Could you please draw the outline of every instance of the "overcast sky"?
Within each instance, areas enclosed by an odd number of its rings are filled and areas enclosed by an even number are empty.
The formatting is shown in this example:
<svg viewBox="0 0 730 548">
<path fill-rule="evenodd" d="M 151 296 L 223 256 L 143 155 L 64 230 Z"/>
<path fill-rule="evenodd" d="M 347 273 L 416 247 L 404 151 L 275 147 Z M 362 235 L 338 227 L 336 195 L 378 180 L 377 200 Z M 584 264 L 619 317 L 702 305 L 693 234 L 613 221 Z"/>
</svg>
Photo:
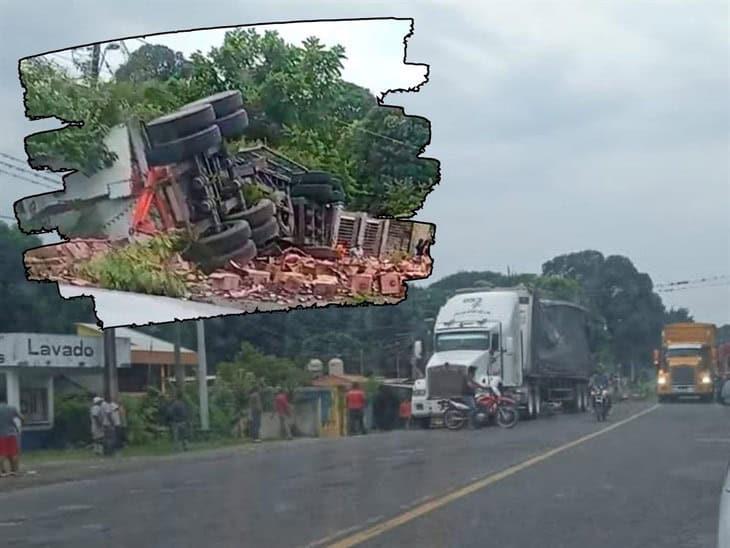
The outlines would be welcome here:
<svg viewBox="0 0 730 548">
<path fill-rule="evenodd" d="M 325 1 L 295 2 L 140 2 L 42 2 L 5 4 L 0 29 L 4 42 L 0 55 L 0 101 L 4 126 L 0 136 L 0 152 L 23 156 L 22 141 L 27 134 L 55 126 L 48 122 L 28 122 L 24 116 L 16 63 L 20 57 L 134 35 L 146 35 L 183 29 L 319 18 L 413 17 L 416 31 L 409 41 L 408 62 L 430 64 L 430 82 L 417 93 L 387 95 L 386 103 L 404 106 L 408 114 L 425 116 L 432 122 L 432 144 L 425 153 L 442 161 L 442 183 L 428 198 L 415 220 L 437 223 L 434 279 L 460 270 L 539 271 L 542 263 L 559 254 L 586 249 L 626 255 L 657 283 L 730 274 L 730 165 L 728 159 L 730 71 L 727 2 L 458 2 L 374 2 L 355 4 Z M 340 42 L 349 49 L 345 78 L 370 88 L 402 87 L 404 82 L 418 81 L 423 69 L 398 67 L 403 55 L 400 43 L 409 25 L 394 21 L 374 32 L 372 24 L 328 23 L 305 29 L 292 27 L 283 34 L 293 42 L 315 33 L 327 44 Z M 696 319 L 730 324 L 730 285 L 662 294 L 667 306 L 689 306 Z M 12 201 L 38 191 L 0 173 L 2 192 L 0 215 L 12 214 Z M 179 35 L 165 42 L 188 53 L 220 41 L 216 32 Z"/>
</svg>

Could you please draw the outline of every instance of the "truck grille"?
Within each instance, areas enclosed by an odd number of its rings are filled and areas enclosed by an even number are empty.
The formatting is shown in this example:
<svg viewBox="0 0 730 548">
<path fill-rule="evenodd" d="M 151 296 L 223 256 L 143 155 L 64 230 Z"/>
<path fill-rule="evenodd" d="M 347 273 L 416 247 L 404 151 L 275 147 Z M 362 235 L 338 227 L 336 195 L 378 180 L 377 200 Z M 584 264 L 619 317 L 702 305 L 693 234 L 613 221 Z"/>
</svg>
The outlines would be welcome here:
<svg viewBox="0 0 730 548">
<path fill-rule="evenodd" d="M 671 368 L 671 373 L 672 385 L 693 385 L 695 382 L 695 368 L 688 366 L 680 366 Z"/>
</svg>

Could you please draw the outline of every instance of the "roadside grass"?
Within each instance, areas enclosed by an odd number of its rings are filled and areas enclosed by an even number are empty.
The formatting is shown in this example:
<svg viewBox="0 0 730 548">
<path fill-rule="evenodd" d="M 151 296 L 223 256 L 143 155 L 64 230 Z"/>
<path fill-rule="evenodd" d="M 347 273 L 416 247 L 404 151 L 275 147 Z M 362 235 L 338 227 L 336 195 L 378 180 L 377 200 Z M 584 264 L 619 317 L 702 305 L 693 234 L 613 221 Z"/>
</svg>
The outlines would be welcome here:
<svg viewBox="0 0 730 548">
<path fill-rule="evenodd" d="M 59 450 L 54 449 L 25 452 L 22 456 L 23 463 L 30 466 L 34 465 L 51 464 L 57 462 L 62 462 L 103 460 L 107 457 L 100 457 L 94 454 L 91 448 L 78 448 Z M 128 446 L 118 452 L 118 457 L 162 457 L 177 453 L 178 451 L 169 439 L 160 439 L 143 445 L 133 446 Z M 215 438 L 217 439 L 193 441 L 189 442 L 187 453 L 204 451 L 229 447 L 249 445 L 249 440 L 226 438 Z"/>
</svg>

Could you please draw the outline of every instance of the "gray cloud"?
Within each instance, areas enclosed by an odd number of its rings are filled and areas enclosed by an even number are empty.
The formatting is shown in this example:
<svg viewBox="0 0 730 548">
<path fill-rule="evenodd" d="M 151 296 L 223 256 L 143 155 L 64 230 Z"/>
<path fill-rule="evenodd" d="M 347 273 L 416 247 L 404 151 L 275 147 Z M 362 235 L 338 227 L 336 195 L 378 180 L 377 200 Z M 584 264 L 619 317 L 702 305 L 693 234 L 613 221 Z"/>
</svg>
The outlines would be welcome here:
<svg viewBox="0 0 730 548">
<path fill-rule="evenodd" d="M 730 273 L 730 167 L 728 163 L 728 22 L 725 2 L 663 3 L 661 9 L 650 3 L 622 2 L 585 4 L 578 11 L 573 2 L 469 3 L 463 2 L 373 2 L 356 6 L 330 2 L 246 2 L 127 2 L 117 5 L 92 2 L 13 4 L 5 7 L 0 31 L 6 38 L 0 57 L 0 98 L 5 128 L 0 134 L 0 150 L 22 155 L 22 137 L 39 129 L 24 119 L 16 70 L 17 58 L 49 50 L 139 33 L 165 32 L 178 28 L 242 24 L 298 19 L 400 16 L 415 18 L 415 33 L 409 43 L 409 61 L 430 63 L 430 82 L 417 94 L 390 94 L 385 102 L 404 106 L 409 114 L 423 115 L 432 121 L 433 140 L 426 154 L 442 161 L 443 182 L 429 197 L 417 220 L 437 223 L 437 245 L 433 248 L 436 278 L 462 269 L 535 270 L 555 254 L 588 248 L 627 255 L 657 282 Z M 730 287 L 667 293 L 666 304 L 689 306 L 698 319 L 730 322 Z M 11 211 L 10 202 L 30 191 L 0 178 L 4 187 L 0 214 Z"/>
</svg>

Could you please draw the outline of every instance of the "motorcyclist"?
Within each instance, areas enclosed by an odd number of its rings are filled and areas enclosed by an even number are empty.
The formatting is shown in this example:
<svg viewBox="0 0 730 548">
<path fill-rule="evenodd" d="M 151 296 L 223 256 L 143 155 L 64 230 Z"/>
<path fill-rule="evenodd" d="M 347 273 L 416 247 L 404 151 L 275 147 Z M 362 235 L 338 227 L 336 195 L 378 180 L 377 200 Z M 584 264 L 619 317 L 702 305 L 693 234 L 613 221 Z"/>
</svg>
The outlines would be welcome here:
<svg viewBox="0 0 730 548">
<path fill-rule="evenodd" d="M 607 404 L 610 411 L 612 404 L 612 400 L 609 388 L 610 384 L 608 376 L 600 369 L 596 374 L 594 374 L 590 381 L 589 386 L 590 389 L 605 390 L 607 394 L 606 399 Z"/>
<path fill-rule="evenodd" d="M 462 397 L 466 405 L 470 407 L 470 412 L 469 416 L 470 420 L 470 428 L 476 428 L 476 413 L 477 411 L 475 398 L 477 390 L 486 388 L 475 380 L 476 367 L 470 366 L 467 371 L 467 375 L 464 377 L 464 381 L 462 389 Z"/>
</svg>

